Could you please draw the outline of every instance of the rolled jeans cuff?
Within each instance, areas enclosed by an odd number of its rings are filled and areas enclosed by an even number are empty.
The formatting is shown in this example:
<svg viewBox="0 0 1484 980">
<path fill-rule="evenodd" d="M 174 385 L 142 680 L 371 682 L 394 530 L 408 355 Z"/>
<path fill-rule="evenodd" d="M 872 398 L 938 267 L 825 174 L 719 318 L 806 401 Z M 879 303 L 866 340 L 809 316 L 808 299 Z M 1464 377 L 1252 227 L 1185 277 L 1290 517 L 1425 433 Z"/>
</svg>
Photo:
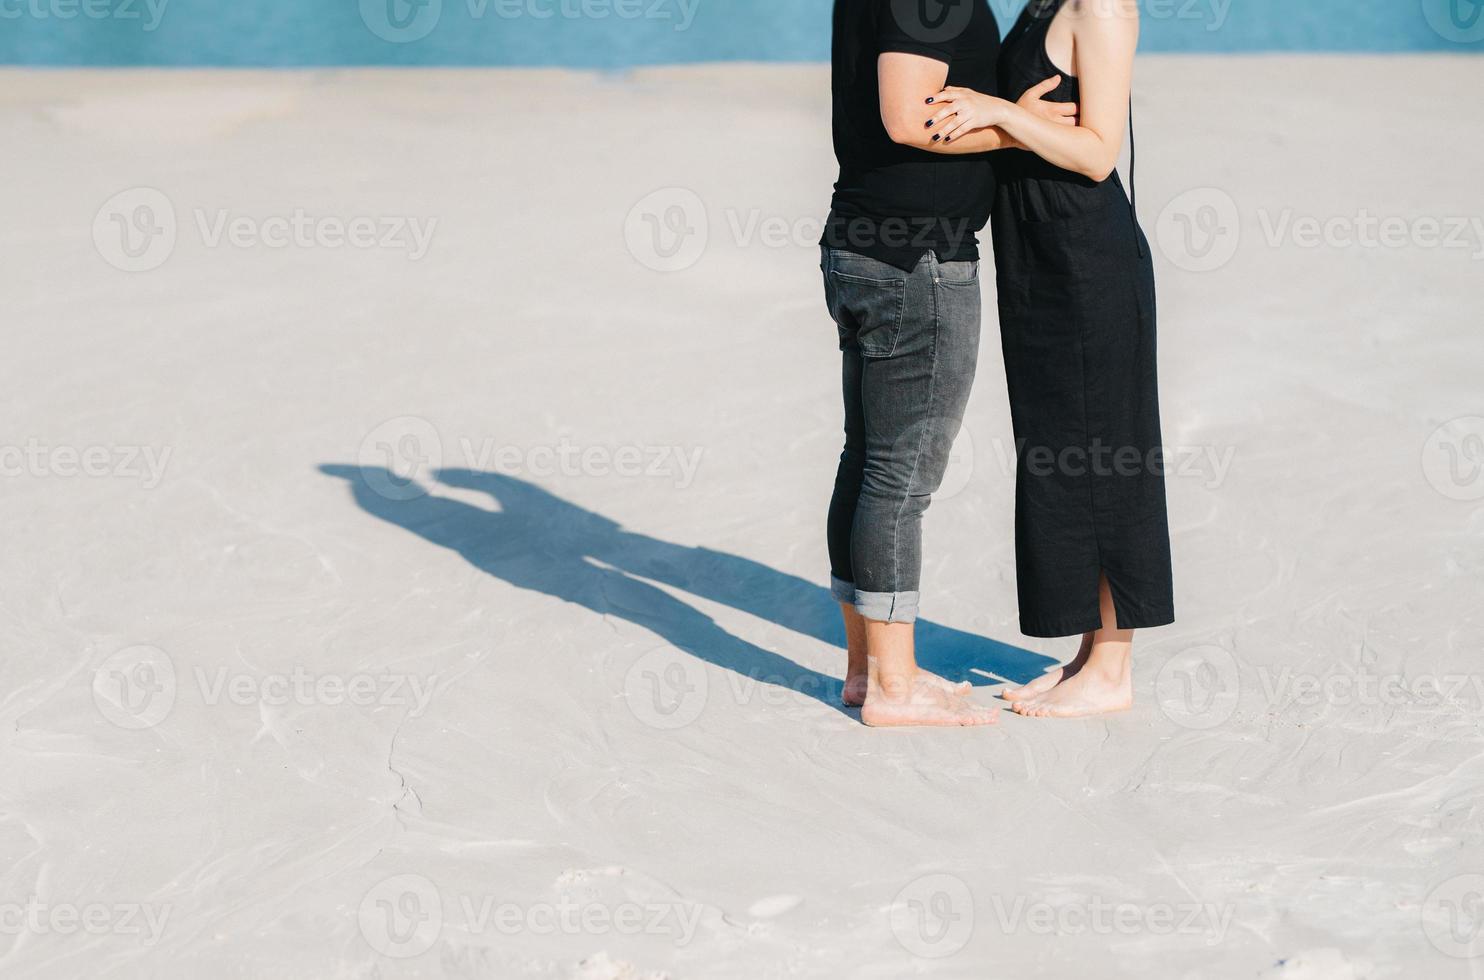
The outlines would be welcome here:
<svg viewBox="0 0 1484 980">
<path fill-rule="evenodd" d="M 854 604 L 856 595 L 855 583 L 842 580 L 832 574 L 830 578 L 832 596 L 837 602 Z"/>
<path fill-rule="evenodd" d="M 918 615 L 920 592 L 868 592 L 857 590 L 854 594 L 854 603 L 860 615 L 867 620 L 892 623 L 914 623 Z"/>
</svg>

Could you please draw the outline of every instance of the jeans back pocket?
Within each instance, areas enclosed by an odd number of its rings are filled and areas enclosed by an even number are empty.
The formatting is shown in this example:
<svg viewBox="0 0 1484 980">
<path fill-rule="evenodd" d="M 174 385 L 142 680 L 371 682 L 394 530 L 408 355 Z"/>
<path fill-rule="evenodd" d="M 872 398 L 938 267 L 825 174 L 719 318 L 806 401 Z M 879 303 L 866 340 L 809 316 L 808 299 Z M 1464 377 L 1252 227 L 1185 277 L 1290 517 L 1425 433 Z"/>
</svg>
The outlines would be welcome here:
<svg viewBox="0 0 1484 980">
<path fill-rule="evenodd" d="M 907 282 L 906 278 L 874 278 L 830 268 L 827 273 L 827 296 L 839 333 L 841 350 L 856 346 L 864 357 L 881 358 L 890 357 L 895 352 L 903 320 Z"/>
</svg>

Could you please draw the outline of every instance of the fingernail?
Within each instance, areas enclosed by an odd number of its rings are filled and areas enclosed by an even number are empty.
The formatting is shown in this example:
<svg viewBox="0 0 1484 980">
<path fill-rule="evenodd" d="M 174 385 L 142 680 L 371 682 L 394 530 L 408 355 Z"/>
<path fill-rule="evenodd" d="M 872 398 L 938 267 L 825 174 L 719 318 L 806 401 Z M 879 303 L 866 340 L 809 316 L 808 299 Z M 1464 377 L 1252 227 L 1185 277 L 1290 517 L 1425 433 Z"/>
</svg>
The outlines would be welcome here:
<svg viewBox="0 0 1484 980">
<path fill-rule="evenodd" d="M 933 97 L 930 97 L 926 99 L 926 104 L 933 104 L 935 100 Z"/>
<path fill-rule="evenodd" d="M 925 124 L 925 128 L 929 128 L 933 125 L 933 121 L 932 120 L 928 120 Z"/>
<path fill-rule="evenodd" d="M 935 142 L 939 141 L 941 139 L 941 135 L 936 134 L 932 137 L 932 141 Z"/>
</svg>

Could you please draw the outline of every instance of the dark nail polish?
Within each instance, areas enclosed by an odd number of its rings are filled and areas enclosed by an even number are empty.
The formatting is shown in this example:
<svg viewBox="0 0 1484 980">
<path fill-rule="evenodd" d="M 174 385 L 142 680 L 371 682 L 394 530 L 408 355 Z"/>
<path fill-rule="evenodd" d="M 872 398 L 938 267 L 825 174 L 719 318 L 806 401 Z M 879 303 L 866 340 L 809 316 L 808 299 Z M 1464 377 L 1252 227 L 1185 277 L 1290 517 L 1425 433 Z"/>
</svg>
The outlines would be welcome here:
<svg viewBox="0 0 1484 980">
<path fill-rule="evenodd" d="M 926 104 L 933 104 L 935 100 L 934 98 L 930 97 L 926 99 Z"/>
<path fill-rule="evenodd" d="M 932 120 L 928 120 L 925 124 L 925 128 L 929 128 L 933 125 L 933 121 Z"/>
<path fill-rule="evenodd" d="M 937 134 L 936 134 L 932 137 L 932 141 L 935 142 L 939 141 L 941 137 Z"/>
</svg>

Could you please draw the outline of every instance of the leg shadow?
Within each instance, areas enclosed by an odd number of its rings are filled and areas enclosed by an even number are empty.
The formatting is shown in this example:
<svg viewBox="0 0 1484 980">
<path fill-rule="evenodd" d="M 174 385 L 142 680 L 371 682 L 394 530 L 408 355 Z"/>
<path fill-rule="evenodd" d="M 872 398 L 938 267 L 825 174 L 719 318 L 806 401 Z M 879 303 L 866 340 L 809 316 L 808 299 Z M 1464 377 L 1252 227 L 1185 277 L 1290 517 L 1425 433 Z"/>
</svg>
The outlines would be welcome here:
<svg viewBox="0 0 1484 980">
<path fill-rule="evenodd" d="M 462 469 L 441 470 L 435 477 L 444 485 L 489 495 L 497 513 L 445 497 L 428 496 L 415 486 L 389 496 L 383 490 L 404 485 L 383 469 L 327 464 L 320 471 L 349 482 L 356 503 L 367 512 L 460 554 L 474 566 L 519 588 L 542 592 L 646 628 L 681 650 L 755 680 L 813 695 L 838 708 L 841 682 L 732 635 L 703 613 L 650 583 L 657 582 L 739 610 L 798 633 L 841 647 L 845 644 L 838 609 L 828 589 L 746 558 L 706 548 L 678 545 L 625 529 L 613 520 L 576 505 L 523 480 L 503 474 Z M 1004 680 L 1025 684 L 1058 663 L 1054 659 L 984 637 L 925 621 L 918 621 L 919 662 L 929 670 L 984 686 Z"/>
</svg>

